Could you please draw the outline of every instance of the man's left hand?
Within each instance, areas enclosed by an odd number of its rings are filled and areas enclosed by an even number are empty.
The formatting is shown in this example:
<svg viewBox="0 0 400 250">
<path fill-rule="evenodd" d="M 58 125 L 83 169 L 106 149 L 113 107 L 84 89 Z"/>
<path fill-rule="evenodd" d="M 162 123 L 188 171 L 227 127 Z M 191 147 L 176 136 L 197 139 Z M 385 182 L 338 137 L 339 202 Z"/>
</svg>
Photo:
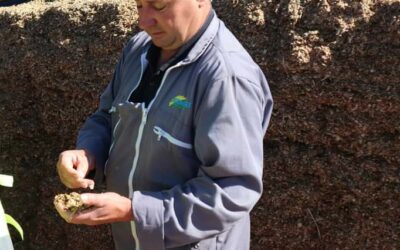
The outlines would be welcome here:
<svg viewBox="0 0 400 250">
<path fill-rule="evenodd" d="M 122 196 L 116 193 L 110 192 L 98 194 L 91 193 L 87 193 L 81 194 L 81 199 L 84 204 L 90 207 L 86 210 L 81 211 L 72 217 L 70 223 L 76 224 L 97 225 L 115 222 L 128 221 L 133 220 L 132 204 L 130 199 Z"/>
</svg>

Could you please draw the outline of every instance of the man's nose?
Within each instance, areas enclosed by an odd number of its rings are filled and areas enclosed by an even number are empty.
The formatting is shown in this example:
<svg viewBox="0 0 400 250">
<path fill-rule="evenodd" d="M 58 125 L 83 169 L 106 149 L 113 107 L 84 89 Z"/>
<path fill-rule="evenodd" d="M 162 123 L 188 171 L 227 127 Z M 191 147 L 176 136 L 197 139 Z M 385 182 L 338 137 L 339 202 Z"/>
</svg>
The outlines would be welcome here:
<svg viewBox="0 0 400 250">
<path fill-rule="evenodd" d="M 139 26 L 141 29 L 145 29 L 154 26 L 156 23 L 156 21 L 154 17 L 145 11 L 143 9 L 140 14 L 139 12 Z"/>
</svg>

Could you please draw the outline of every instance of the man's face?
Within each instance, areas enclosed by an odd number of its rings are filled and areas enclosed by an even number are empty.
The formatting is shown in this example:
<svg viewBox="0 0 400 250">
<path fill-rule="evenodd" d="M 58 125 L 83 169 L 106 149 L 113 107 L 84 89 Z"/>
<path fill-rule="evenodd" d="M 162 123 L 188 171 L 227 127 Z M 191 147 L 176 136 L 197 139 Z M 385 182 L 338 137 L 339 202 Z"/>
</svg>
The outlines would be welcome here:
<svg viewBox="0 0 400 250">
<path fill-rule="evenodd" d="M 139 27 L 148 33 L 151 37 L 154 44 L 164 50 L 175 50 L 179 48 L 193 36 L 202 25 L 199 21 L 205 6 L 201 7 L 204 1 L 198 0 L 136 0 L 139 16 Z"/>
</svg>

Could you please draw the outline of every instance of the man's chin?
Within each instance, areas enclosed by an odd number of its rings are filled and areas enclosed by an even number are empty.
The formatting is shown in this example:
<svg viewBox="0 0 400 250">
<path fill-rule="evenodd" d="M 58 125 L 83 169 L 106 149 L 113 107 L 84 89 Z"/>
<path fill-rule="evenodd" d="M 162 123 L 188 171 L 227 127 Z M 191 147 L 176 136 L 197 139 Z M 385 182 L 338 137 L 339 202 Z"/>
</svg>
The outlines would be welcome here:
<svg viewBox="0 0 400 250">
<path fill-rule="evenodd" d="M 164 43 L 159 39 L 152 37 L 151 38 L 151 39 L 154 45 L 156 45 L 156 46 L 161 48 L 164 47 L 165 43 Z"/>
<path fill-rule="evenodd" d="M 172 42 L 164 37 L 151 36 L 151 41 L 152 39 L 153 44 L 160 48 L 161 48 L 164 50 L 175 50 L 180 47 L 179 44 L 174 41 L 172 41 Z"/>
</svg>

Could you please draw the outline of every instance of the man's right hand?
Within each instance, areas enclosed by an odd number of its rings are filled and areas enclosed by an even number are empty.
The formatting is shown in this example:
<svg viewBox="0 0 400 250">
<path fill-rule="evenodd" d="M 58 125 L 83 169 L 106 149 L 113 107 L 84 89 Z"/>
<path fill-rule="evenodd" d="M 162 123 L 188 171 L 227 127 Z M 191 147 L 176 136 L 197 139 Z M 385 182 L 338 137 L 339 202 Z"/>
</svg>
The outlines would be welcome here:
<svg viewBox="0 0 400 250">
<path fill-rule="evenodd" d="M 94 181 L 90 179 L 85 178 L 90 171 L 94 169 L 94 158 L 90 155 L 88 151 L 84 150 L 68 150 L 61 153 L 58 160 L 57 165 L 57 170 L 60 178 L 63 184 L 70 188 L 87 188 L 94 189 Z"/>
</svg>

